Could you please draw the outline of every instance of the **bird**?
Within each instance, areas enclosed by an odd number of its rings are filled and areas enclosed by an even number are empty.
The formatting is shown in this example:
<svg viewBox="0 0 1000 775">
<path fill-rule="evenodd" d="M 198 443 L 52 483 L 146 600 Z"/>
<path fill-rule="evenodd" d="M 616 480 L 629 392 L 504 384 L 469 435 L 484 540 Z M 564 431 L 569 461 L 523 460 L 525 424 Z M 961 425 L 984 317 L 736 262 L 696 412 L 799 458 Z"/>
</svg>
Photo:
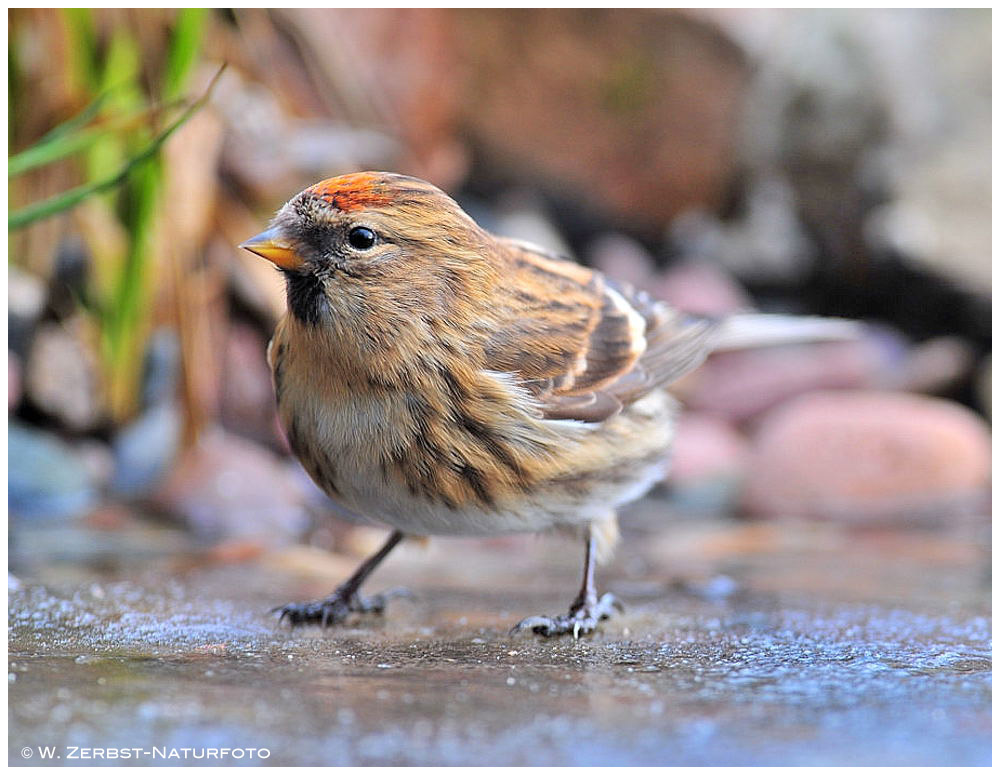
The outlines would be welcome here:
<svg viewBox="0 0 1000 775">
<path fill-rule="evenodd" d="M 623 606 L 612 594 L 598 594 L 594 568 L 609 558 L 618 539 L 617 511 L 648 492 L 667 471 L 679 404 L 668 388 L 726 342 L 774 341 L 845 333 L 824 319 L 789 327 L 784 316 L 748 315 L 722 320 L 687 315 L 639 290 L 546 249 L 484 231 L 450 196 L 425 180 L 394 173 L 367 170 L 326 179 L 301 191 L 280 208 L 266 230 L 239 245 L 276 265 L 284 279 L 287 308 L 267 348 L 278 412 L 290 449 L 319 488 L 349 512 L 392 530 L 385 544 L 327 597 L 273 609 L 292 625 L 339 625 L 352 614 L 382 612 L 393 593 L 363 597 L 359 589 L 375 568 L 406 538 L 558 532 L 583 543 L 583 582 L 565 614 L 527 616 L 513 628 L 543 636 L 588 635 Z"/>
</svg>

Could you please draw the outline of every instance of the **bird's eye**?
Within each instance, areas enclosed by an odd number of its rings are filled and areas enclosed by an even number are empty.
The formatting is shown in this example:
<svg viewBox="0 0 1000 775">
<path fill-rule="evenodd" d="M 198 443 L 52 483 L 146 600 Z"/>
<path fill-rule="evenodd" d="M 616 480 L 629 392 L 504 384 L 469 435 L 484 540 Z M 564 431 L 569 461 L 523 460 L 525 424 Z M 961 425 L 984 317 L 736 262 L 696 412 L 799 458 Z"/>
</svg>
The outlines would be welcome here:
<svg viewBox="0 0 1000 775">
<path fill-rule="evenodd" d="M 359 226 L 351 229 L 348 235 L 348 241 L 351 246 L 359 250 L 366 250 L 371 248 L 376 242 L 376 236 L 375 232 L 368 228 Z"/>
</svg>

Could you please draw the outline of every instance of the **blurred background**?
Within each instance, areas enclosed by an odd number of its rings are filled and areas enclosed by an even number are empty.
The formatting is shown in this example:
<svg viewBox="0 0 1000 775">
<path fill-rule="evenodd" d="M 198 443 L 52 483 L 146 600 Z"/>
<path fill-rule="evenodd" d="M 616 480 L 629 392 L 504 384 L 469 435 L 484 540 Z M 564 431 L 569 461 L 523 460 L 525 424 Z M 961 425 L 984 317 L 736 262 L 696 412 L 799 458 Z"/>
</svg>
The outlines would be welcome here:
<svg viewBox="0 0 1000 775">
<path fill-rule="evenodd" d="M 22 765 L 37 746 L 269 746 L 269 764 L 985 764 L 991 757 L 991 11 L 911 10 L 9 10 L 8 484 L 9 488 L 8 672 L 11 762 Z M 401 545 L 371 581 L 371 591 L 408 585 L 416 597 L 392 602 L 388 614 L 323 632 L 278 626 L 270 607 L 327 595 L 386 535 L 374 527 L 347 527 L 290 455 L 276 415 L 264 348 L 286 303 L 277 271 L 235 245 L 262 230 L 279 205 L 316 180 L 368 168 L 423 176 L 452 194 L 485 228 L 558 249 L 692 313 L 714 315 L 745 309 L 842 316 L 865 322 L 858 339 L 717 354 L 675 387 L 685 404 L 669 481 L 622 513 L 623 544 L 598 581 L 628 606 L 590 639 L 550 641 L 506 634 L 523 615 L 564 611 L 579 576 L 579 546 L 554 538 L 445 539 Z"/>
<path fill-rule="evenodd" d="M 781 539 L 765 526 L 788 522 L 921 531 L 937 547 L 956 529 L 987 542 L 991 396 L 991 19 L 989 11 L 157 10 L 20 10 L 9 12 L 8 468 L 12 572 L 29 576 L 44 568 L 72 577 L 84 568 L 109 571 L 181 548 L 204 563 L 245 563 L 282 551 L 294 568 L 324 563 L 309 547 L 355 556 L 379 540 L 379 532 L 329 521 L 330 506 L 289 455 L 276 415 L 264 348 L 284 305 L 282 281 L 271 265 L 234 246 L 257 232 L 288 197 L 321 178 L 364 169 L 392 170 L 426 178 L 452 194 L 484 227 L 562 251 L 691 312 L 714 315 L 746 308 L 851 317 L 869 324 L 859 340 L 719 355 L 678 387 L 686 405 L 671 480 L 644 512 L 650 528 L 669 529 L 665 516 L 713 522 L 738 536 L 733 553 Z"/>
</svg>

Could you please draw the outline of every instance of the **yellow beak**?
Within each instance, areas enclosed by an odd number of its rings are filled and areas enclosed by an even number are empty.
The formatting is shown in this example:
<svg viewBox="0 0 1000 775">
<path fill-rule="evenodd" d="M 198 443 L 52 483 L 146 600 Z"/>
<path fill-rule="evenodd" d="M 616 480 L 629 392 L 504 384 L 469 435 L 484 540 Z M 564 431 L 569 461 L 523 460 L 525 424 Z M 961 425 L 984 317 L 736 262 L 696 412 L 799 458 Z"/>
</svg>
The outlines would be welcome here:
<svg viewBox="0 0 1000 775">
<path fill-rule="evenodd" d="M 280 268 L 288 270 L 295 270 L 301 268 L 304 262 L 291 245 L 290 245 L 277 234 L 275 229 L 269 229 L 240 244 L 239 247 L 254 253 L 272 262 Z"/>
</svg>

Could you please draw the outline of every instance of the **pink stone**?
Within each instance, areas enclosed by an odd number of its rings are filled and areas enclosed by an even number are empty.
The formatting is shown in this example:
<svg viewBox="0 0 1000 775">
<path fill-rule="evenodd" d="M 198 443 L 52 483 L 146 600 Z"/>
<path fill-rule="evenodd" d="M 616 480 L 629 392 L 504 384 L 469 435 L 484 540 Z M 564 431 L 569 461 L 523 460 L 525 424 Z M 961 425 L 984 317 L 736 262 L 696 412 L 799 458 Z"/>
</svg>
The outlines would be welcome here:
<svg viewBox="0 0 1000 775">
<path fill-rule="evenodd" d="M 881 384 L 885 367 L 885 354 L 876 342 L 866 339 L 856 341 L 801 344 L 716 353 L 681 386 L 685 405 L 692 409 L 705 411 L 738 422 L 743 422 L 795 396 L 812 391 L 835 388 L 867 388 Z"/>
<path fill-rule="evenodd" d="M 949 401 L 910 394 L 854 391 L 811 393 L 788 403 L 765 417 L 753 441 L 744 505 L 751 513 L 775 517 L 790 516 L 868 522 L 941 522 L 958 514 L 985 513 L 991 463 L 990 431 L 983 419 L 965 408 Z"/>
<path fill-rule="evenodd" d="M 302 489 L 283 461 L 265 448 L 217 428 L 206 430 L 197 444 L 184 452 L 157 494 L 156 501 L 161 508 L 183 519 L 201 536 L 214 539 L 257 538 L 275 543 L 286 543 L 301 536 L 308 526 L 309 518 Z"/>
<path fill-rule="evenodd" d="M 724 420 L 704 413 L 685 412 L 678 421 L 670 468 L 669 481 L 673 484 L 681 486 L 691 482 L 695 483 L 718 477 L 738 477 L 744 474 L 748 456 L 748 443 L 745 437 Z"/>
<path fill-rule="evenodd" d="M 679 309 L 692 314 L 717 317 L 741 310 L 750 310 L 753 306 L 751 299 L 737 281 L 721 268 L 706 261 L 691 261 L 671 267 L 657 278 L 649 289 L 652 294 Z"/>
</svg>

